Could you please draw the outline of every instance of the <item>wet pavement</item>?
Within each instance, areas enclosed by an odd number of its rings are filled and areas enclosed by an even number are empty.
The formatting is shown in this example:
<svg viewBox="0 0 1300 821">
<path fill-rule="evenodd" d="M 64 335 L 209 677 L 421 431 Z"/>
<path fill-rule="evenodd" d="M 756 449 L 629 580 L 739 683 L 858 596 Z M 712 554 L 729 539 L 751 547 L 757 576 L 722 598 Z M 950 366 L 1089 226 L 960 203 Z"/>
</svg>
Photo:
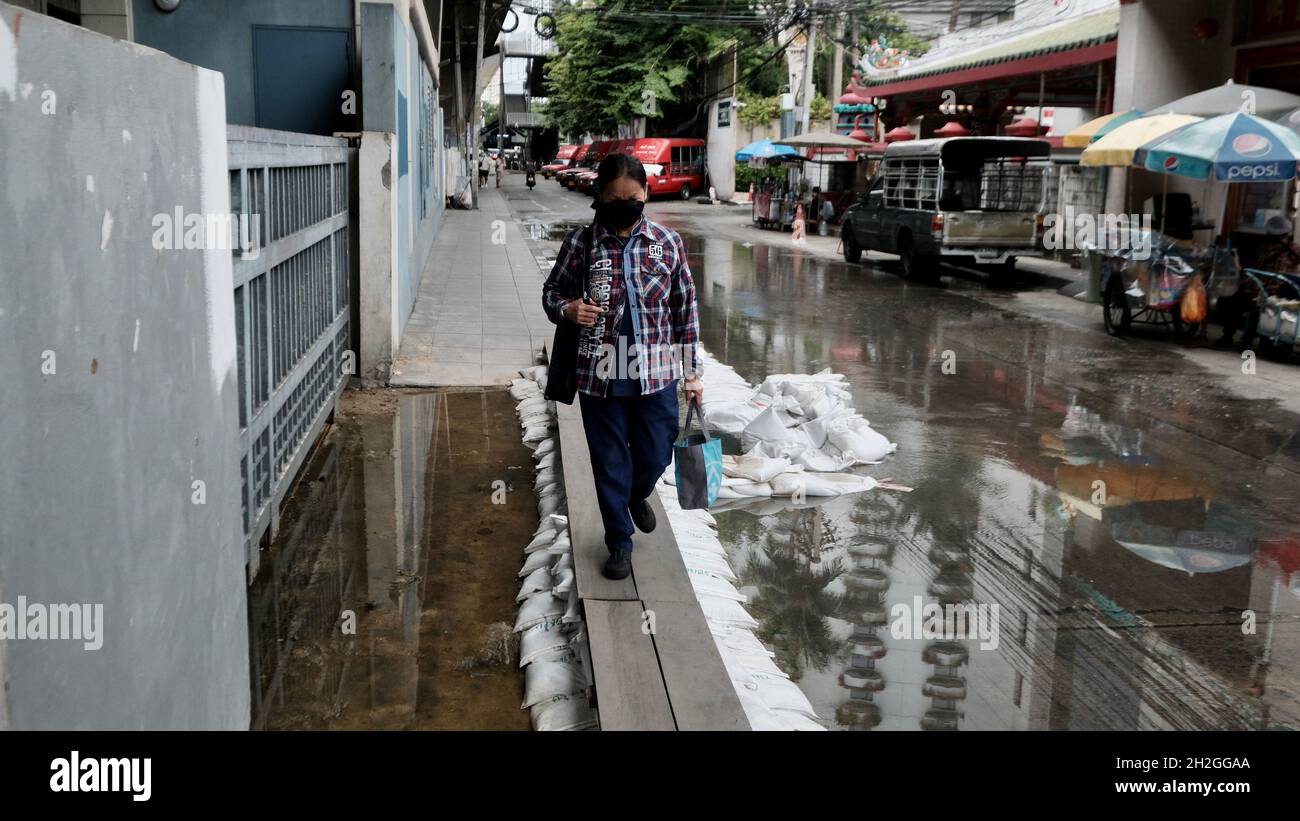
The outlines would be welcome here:
<svg viewBox="0 0 1300 821">
<path fill-rule="evenodd" d="M 1097 328 L 1030 317 L 972 279 L 946 280 L 943 288 L 906 283 L 883 264 L 855 266 L 755 240 L 752 246 L 721 237 L 688 216 L 689 206 L 655 204 L 651 213 L 684 234 L 698 291 L 704 346 L 753 383 L 770 373 L 835 370 L 851 382 L 856 408 L 900 448 L 870 473 L 916 488 L 910 494 L 881 492 L 837 499 L 803 509 L 731 510 L 719 513 L 720 528 L 762 636 L 832 727 L 869 729 L 1259 729 L 1300 727 L 1300 416 L 1233 383 L 1235 369 L 1202 368 L 1162 339 L 1113 340 Z M 996 605 L 997 642 L 927 640 L 890 629 L 895 606 L 919 604 Z M 529 196 L 511 193 L 512 207 L 541 254 L 554 249 L 546 225 L 585 217 L 585 198 L 544 188 Z M 1259 369 L 1297 367 L 1261 362 Z"/>
<path fill-rule="evenodd" d="M 254 729 L 529 729 L 528 713 L 519 710 L 523 689 L 512 632 L 521 551 L 538 523 L 530 455 L 521 443 L 513 401 L 504 390 L 477 390 L 424 393 L 380 390 L 346 392 L 335 422 L 304 471 L 248 596 Z"/>
</svg>

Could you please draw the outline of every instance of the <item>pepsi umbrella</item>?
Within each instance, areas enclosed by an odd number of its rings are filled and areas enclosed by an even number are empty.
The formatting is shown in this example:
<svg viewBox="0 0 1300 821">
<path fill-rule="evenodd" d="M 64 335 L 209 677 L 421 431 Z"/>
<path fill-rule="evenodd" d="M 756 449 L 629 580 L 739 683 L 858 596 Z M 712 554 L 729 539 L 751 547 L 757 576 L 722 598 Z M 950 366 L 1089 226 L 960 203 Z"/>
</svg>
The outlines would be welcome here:
<svg viewBox="0 0 1300 821">
<path fill-rule="evenodd" d="M 1141 146 L 1134 154 L 1134 164 L 1149 170 L 1206 180 L 1211 178 L 1224 182 L 1280 182 L 1295 178 L 1300 157 L 1300 135 L 1283 126 L 1254 115 L 1237 112 L 1192 123 Z"/>
<path fill-rule="evenodd" d="M 776 145 L 771 139 L 765 139 L 746 145 L 737 151 L 735 159 L 741 162 L 745 162 L 751 159 L 770 159 L 786 157 L 795 158 L 799 156 L 796 150 L 792 147 Z"/>
</svg>

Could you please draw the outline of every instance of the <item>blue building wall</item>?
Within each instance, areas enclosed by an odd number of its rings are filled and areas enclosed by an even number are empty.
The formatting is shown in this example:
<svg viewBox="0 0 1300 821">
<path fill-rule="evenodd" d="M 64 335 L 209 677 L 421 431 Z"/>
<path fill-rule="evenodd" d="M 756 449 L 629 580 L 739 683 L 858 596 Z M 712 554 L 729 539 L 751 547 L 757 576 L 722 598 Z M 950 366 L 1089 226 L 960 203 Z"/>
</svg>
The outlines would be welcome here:
<svg viewBox="0 0 1300 821">
<path fill-rule="evenodd" d="M 152 0 L 133 0 L 135 40 L 188 62 L 221 72 L 225 78 L 227 117 L 230 124 L 256 126 L 254 48 L 254 26 L 278 26 L 323 29 L 353 29 L 353 1 L 348 0 L 207 0 L 184 2 L 172 13 L 161 12 Z"/>
<path fill-rule="evenodd" d="M 417 35 L 389 5 L 363 3 L 361 9 L 363 120 L 367 131 L 387 131 L 397 135 L 398 151 L 397 187 L 398 205 L 398 298 L 399 326 L 403 328 L 411 310 L 442 216 L 445 200 L 440 174 L 436 173 L 443 163 L 441 126 L 437 108 L 438 97 L 432 78 L 419 55 Z"/>
</svg>

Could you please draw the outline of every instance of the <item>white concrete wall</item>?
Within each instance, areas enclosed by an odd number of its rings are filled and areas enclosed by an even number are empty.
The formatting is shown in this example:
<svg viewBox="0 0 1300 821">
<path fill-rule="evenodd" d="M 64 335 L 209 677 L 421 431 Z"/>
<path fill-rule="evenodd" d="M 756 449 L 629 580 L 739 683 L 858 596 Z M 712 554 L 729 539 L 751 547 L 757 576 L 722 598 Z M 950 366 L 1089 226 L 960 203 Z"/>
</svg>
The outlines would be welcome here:
<svg viewBox="0 0 1300 821">
<path fill-rule="evenodd" d="M 28 12 L 0 3 L 0 363 L 0 450 L 7 464 L 0 477 L 0 603 L 102 605 L 99 649 L 71 640 L 5 639 L 0 722 L 14 729 L 246 729 L 249 721 L 248 631 L 240 496 L 238 392 L 231 250 L 212 247 L 159 247 L 157 217 L 175 212 L 219 218 L 230 211 L 223 77 L 148 49 Z"/>
<path fill-rule="evenodd" d="M 398 236 L 398 192 L 396 183 L 397 153 L 396 137 L 392 133 L 367 131 L 362 133 L 359 152 L 358 219 L 358 242 L 360 253 L 359 286 L 359 377 L 366 383 L 386 383 L 400 337 L 398 255 L 400 251 Z"/>
<path fill-rule="evenodd" d="M 1232 76 L 1233 51 L 1230 45 L 1232 22 L 1228 6 L 1219 0 L 1145 0 L 1122 6 L 1116 61 L 1115 112 L 1128 110 L 1157 111 L 1161 104 L 1224 83 Z M 1113 213 L 1138 212 L 1145 199 L 1163 192 L 1186 192 L 1201 205 L 1202 215 L 1216 219 L 1223 213 L 1229 186 L 1133 169 L 1111 169 L 1105 209 Z M 1221 31 L 1209 41 L 1201 41 L 1192 33 L 1196 22 L 1206 18 L 1217 20 Z"/>
</svg>

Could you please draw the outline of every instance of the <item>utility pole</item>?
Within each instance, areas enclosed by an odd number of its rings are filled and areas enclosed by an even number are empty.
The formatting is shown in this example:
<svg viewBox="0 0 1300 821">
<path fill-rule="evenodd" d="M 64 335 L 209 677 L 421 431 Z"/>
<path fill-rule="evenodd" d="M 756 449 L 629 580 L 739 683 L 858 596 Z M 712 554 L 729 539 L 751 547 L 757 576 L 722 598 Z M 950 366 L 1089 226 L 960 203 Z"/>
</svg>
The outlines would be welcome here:
<svg viewBox="0 0 1300 821">
<path fill-rule="evenodd" d="M 507 143 L 510 138 L 507 134 L 506 127 L 506 95 L 504 79 L 504 71 L 506 63 L 507 52 L 505 35 L 500 37 L 499 86 L 498 137 L 498 147 L 502 154 L 502 159 L 504 160 L 504 152 L 507 147 Z"/>
<path fill-rule="evenodd" d="M 827 98 L 833 105 L 843 92 L 843 73 L 844 51 L 843 43 L 845 32 L 844 20 L 842 16 L 837 15 L 834 24 L 834 45 L 830 77 L 830 87 L 828 91 Z"/>
<path fill-rule="evenodd" d="M 464 140 L 466 133 L 465 101 L 462 76 L 460 35 L 461 31 L 461 22 L 459 4 L 455 4 L 453 8 L 454 67 L 454 75 L 456 98 L 455 121 L 457 138 L 458 142 Z M 467 153 L 469 146 L 461 145 L 463 155 Z"/>
<path fill-rule="evenodd" d="M 476 61 L 473 90 L 471 140 L 475 154 L 482 150 L 480 146 L 481 95 L 480 88 L 484 54 L 484 40 L 486 0 L 479 0 L 479 12 L 477 34 Z M 472 184 L 471 189 L 473 193 L 473 209 L 479 209 L 478 187 Z"/>
<path fill-rule="evenodd" d="M 817 23 L 815 16 L 810 21 L 805 59 L 805 73 L 802 92 L 803 100 L 803 107 L 800 133 L 806 134 L 809 130 L 811 107 L 815 95 L 814 72 Z"/>
</svg>

